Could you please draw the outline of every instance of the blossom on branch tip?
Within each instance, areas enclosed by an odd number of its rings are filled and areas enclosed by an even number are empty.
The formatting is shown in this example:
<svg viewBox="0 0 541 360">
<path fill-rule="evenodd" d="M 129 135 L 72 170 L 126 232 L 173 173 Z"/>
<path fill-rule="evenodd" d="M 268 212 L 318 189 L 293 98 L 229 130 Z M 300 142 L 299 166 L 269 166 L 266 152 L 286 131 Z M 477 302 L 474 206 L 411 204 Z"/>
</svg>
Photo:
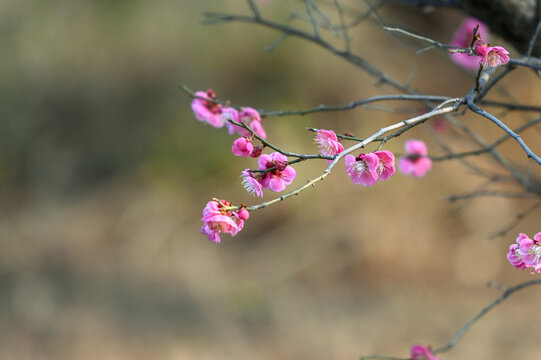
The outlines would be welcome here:
<svg viewBox="0 0 541 360">
<path fill-rule="evenodd" d="M 215 199 L 208 202 L 203 211 L 203 215 L 202 220 L 204 224 L 201 229 L 201 233 L 205 234 L 209 240 L 219 244 L 221 241 L 219 233 L 230 233 L 233 237 L 244 227 L 244 220 L 248 219 L 247 210 L 242 208 L 237 211 L 230 210 L 231 204 L 229 201 Z"/>
<path fill-rule="evenodd" d="M 206 122 L 214 127 L 219 128 L 223 127 L 224 123 L 224 120 L 222 116 L 223 110 L 223 106 L 219 104 L 209 101 L 202 99 L 203 98 L 210 100 L 216 99 L 216 95 L 212 89 L 208 89 L 206 92 L 198 91 L 194 94 L 199 97 L 194 98 L 191 104 L 192 109 L 195 115 L 198 120 Z"/>
<path fill-rule="evenodd" d="M 278 192 L 283 191 L 287 185 L 291 184 L 296 176 L 296 171 L 292 167 L 288 165 L 287 157 L 285 155 L 275 152 L 269 155 L 265 153 L 258 158 L 259 170 L 274 169 L 262 174 L 262 177 L 260 182 L 263 188 L 267 188 L 273 191 Z"/>
<path fill-rule="evenodd" d="M 477 54 L 481 56 L 481 60 L 478 62 L 485 68 L 493 68 L 498 66 L 507 64 L 510 60 L 509 56 L 509 52 L 504 48 L 500 46 L 490 46 L 486 44 L 481 41 L 476 41 L 474 47 Z"/>
<path fill-rule="evenodd" d="M 379 158 L 379 163 L 376 171 L 379 180 L 384 181 L 394 175 L 395 171 L 395 158 L 393 153 L 389 151 L 377 151 L 373 153 Z"/>
<path fill-rule="evenodd" d="M 425 176 L 426 172 L 430 170 L 432 165 L 432 161 L 427 157 L 427 149 L 426 145 L 423 141 L 417 140 L 412 139 L 407 141 L 405 145 L 406 156 L 400 158 L 399 163 L 399 169 L 403 174 L 410 175 L 414 177 L 419 178 Z"/>
<path fill-rule="evenodd" d="M 361 184 L 364 186 L 371 186 L 375 184 L 378 179 L 378 174 L 379 158 L 376 154 L 371 153 L 367 154 L 362 154 L 357 157 L 349 154 L 345 156 L 346 171 L 352 180 L 356 184 Z"/>
<path fill-rule="evenodd" d="M 317 134 L 315 140 L 318 145 L 320 149 L 320 154 L 327 156 L 333 156 L 343 151 L 344 149 L 343 145 L 339 142 L 337 137 L 334 131 L 330 130 L 325 130 L 321 129 L 317 130 Z"/>
<path fill-rule="evenodd" d="M 450 43 L 452 45 L 461 48 L 468 48 L 471 46 L 473 38 L 473 30 L 478 24 L 479 26 L 477 34 L 481 36 L 488 41 L 489 28 L 484 23 L 477 19 L 472 17 L 470 17 L 463 20 L 459 27 L 455 32 L 453 38 Z M 476 70 L 479 66 L 479 58 L 476 56 L 471 56 L 466 53 L 460 53 L 450 53 L 451 60 L 460 66 L 468 70 Z"/>
<path fill-rule="evenodd" d="M 429 348 L 419 345 L 413 345 L 410 351 L 411 356 L 411 360 L 440 360 L 439 358 L 432 354 L 432 353 Z"/>
<path fill-rule="evenodd" d="M 266 139 L 266 133 L 262 125 L 261 120 L 261 116 L 257 110 L 249 107 L 243 107 L 239 113 L 237 119 L 233 118 L 236 122 L 243 123 L 253 130 L 255 134 L 259 135 L 261 138 Z M 226 121 L 226 125 L 228 129 L 229 134 L 234 134 L 235 132 L 242 136 L 249 137 L 253 135 L 247 130 L 243 128 Z"/>
<path fill-rule="evenodd" d="M 240 156 L 245 157 L 251 154 L 254 148 L 252 143 L 251 140 L 245 137 L 240 137 L 235 140 L 232 147 L 232 153 L 236 156 Z"/>
<path fill-rule="evenodd" d="M 250 194 L 256 196 L 262 197 L 263 195 L 262 184 L 260 183 L 261 177 L 260 173 L 255 174 L 249 169 L 247 169 L 242 172 L 241 177 L 243 178 L 242 183 L 245 190 Z"/>
</svg>

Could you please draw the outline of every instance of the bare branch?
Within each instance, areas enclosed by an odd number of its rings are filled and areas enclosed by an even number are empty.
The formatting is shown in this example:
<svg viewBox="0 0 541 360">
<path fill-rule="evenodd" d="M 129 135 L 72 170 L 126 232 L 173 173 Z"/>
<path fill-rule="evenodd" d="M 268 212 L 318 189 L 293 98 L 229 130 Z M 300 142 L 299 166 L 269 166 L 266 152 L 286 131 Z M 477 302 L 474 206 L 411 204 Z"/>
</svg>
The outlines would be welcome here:
<svg viewBox="0 0 541 360">
<path fill-rule="evenodd" d="M 497 232 L 493 233 L 490 237 L 493 238 L 497 237 L 504 236 L 512 229 L 522 221 L 528 215 L 536 210 L 541 207 L 541 200 L 517 215 L 513 221 Z"/>
<path fill-rule="evenodd" d="M 481 115 L 490 120 L 512 137 L 516 141 L 517 141 L 526 153 L 528 157 L 534 159 L 541 166 L 541 158 L 531 151 L 529 147 L 525 144 L 521 137 L 510 129 L 501 121 L 492 115 L 488 113 L 482 109 L 473 104 L 472 97 L 468 96 L 467 101 L 468 107 L 473 111 L 480 115 Z"/>
<path fill-rule="evenodd" d="M 432 352 L 435 354 L 446 352 L 453 348 L 463 335 L 481 318 L 488 312 L 496 306 L 505 300 L 511 295 L 516 292 L 524 288 L 535 285 L 541 284 L 541 279 L 537 279 L 521 283 L 504 291 L 501 296 L 491 303 L 485 307 L 476 315 L 462 327 L 459 330 L 456 334 L 447 345 Z"/>
</svg>

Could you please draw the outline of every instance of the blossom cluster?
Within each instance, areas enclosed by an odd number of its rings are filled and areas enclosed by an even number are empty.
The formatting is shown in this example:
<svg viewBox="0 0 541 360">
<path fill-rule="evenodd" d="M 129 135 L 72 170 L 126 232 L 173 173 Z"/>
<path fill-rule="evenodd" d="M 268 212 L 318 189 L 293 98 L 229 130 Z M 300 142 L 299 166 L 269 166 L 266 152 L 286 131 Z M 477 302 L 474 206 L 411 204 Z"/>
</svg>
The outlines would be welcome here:
<svg viewBox="0 0 541 360">
<path fill-rule="evenodd" d="M 291 184 L 296 176 L 296 172 L 294 168 L 288 165 L 287 157 L 284 155 L 277 152 L 274 152 L 270 154 L 263 154 L 258 158 L 259 171 L 255 172 L 249 169 L 243 170 L 241 177 L 243 177 L 242 183 L 246 191 L 253 195 L 263 196 L 263 192 L 262 189 L 265 188 L 275 192 L 283 191 L 287 185 Z"/>
<path fill-rule="evenodd" d="M 202 222 L 204 223 L 200 231 L 207 236 L 209 240 L 219 244 L 221 240 L 219 233 L 230 233 L 233 237 L 243 228 L 245 219 L 246 221 L 249 217 L 249 213 L 245 208 L 241 208 L 235 211 L 231 209 L 231 203 L 225 200 L 212 199 L 214 200 L 209 201 L 203 210 Z"/>
<path fill-rule="evenodd" d="M 520 233 L 516 239 L 516 243 L 511 245 L 508 252 L 507 257 L 510 263 L 518 269 L 529 269 L 530 273 L 541 272 L 541 231 L 534 236 L 534 239 L 530 239 L 527 235 Z"/>
<path fill-rule="evenodd" d="M 209 89 L 205 92 L 201 91 L 197 91 L 191 105 L 193 111 L 197 119 L 207 123 L 216 128 L 220 128 L 225 125 L 228 129 L 229 134 L 237 133 L 242 136 L 249 137 L 252 135 L 248 130 L 233 124 L 226 120 L 230 119 L 246 125 L 262 138 L 266 139 L 266 133 L 261 122 L 261 116 L 257 110 L 249 107 L 244 107 L 238 110 L 233 107 L 223 105 L 215 101 L 216 95 L 212 89 Z"/>
<path fill-rule="evenodd" d="M 237 156 L 258 158 L 258 169 L 245 169 L 241 174 L 243 186 L 247 192 L 255 196 L 263 197 L 263 189 L 281 193 L 296 177 L 296 170 L 289 165 L 287 156 L 278 151 L 270 154 L 263 154 L 263 148 L 268 145 L 266 141 L 266 134 L 261 124 L 261 118 L 257 110 L 249 107 L 244 107 L 239 110 L 216 101 L 216 94 L 209 88 L 206 92 L 198 91 L 192 102 L 192 108 L 197 119 L 206 122 L 215 127 L 227 127 L 230 134 L 237 133 L 241 136 L 234 141 L 231 149 L 233 154 Z M 380 150 L 355 156 L 349 154 L 344 157 L 347 173 L 355 184 L 361 184 L 365 186 L 373 186 L 378 180 L 384 181 L 395 175 L 395 155 L 390 151 Z M 244 222 L 250 215 L 244 206 L 239 207 L 233 206 L 228 201 L 215 199 L 207 203 L 203 211 L 203 224 L 201 231 L 213 242 L 220 243 L 220 233 L 228 233 L 234 236 L 243 228 Z M 406 156 L 400 159 L 400 169 L 403 173 L 417 177 L 422 177 L 431 168 L 431 163 L 427 156 L 426 145 L 420 140 L 411 140 L 406 143 Z M 318 145 L 320 154 L 327 157 L 335 157 L 344 151 L 344 147 L 333 130 L 317 130 L 315 141 Z M 248 127 L 251 131 L 228 121 L 229 118 Z M 253 141 L 256 136 L 261 142 L 262 146 L 254 146 Z M 327 158 L 328 163 L 332 161 Z"/>
<path fill-rule="evenodd" d="M 395 158 L 393 153 L 389 151 L 376 151 L 376 152 L 365 154 L 361 154 L 356 157 L 352 155 L 346 155 L 345 158 L 346 171 L 355 184 L 361 184 L 364 186 L 371 186 L 375 184 L 377 180 L 385 181 L 395 174 Z"/>
</svg>

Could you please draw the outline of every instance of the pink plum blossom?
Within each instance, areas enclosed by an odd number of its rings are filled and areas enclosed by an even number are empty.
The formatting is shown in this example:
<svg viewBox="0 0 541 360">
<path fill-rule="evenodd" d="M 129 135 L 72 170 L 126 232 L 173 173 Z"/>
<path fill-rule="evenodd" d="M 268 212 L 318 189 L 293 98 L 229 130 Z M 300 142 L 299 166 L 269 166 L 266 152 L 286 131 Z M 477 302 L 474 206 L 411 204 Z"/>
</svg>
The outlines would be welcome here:
<svg viewBox="0 0 541 360">
<path fill-rule="evenodd" d="M 526 268 L 529 268 L 531 273 L 534 273 L 534 271 L 541 272 L 541 245 L 538 240 L 541 240 L 541 233 L 537 233 L 533 240 L 522 234 L 519 235 L 520 240 L 519 247 L 520 251 L 522 254 L 522 260 L 524 263 Z M 517 237 L 517 243 L 519 240 Z"/>
<path fill-rule="evenodd" d="M 238 218 L 244 221 L 249 219 L 249 212 L 246 208 L 242 208 L 238 210 L 237 215 Z"/>
<path fill-rule="evenodd" d="M 244 227 L 244 221 L 248 218 L 246 213 L 241 211 L 242 209 L 235 211 L 231 211 L 231 202 L 215 199 L 208 202 L 203 211 L 203 215 L 202 220 L 204 223 L 200 231 L 207 236 L 209 240 L 219 244 L 221 240 L 219 233 L 230 233 L 233 237 Z"/>
<path fill-rule="evenodd" d="M 328 156 L 333 156 L 343 151 L 344 149 L 343 145 L 339 142 L 336 135 L 334 131 L 330 130 L 325 130 L 321 129 L 317 130 L 317 134 L 315 140 L 318 145 L 320 149 L 320 154 Z M 330 160 L 327 161 L 330 162 Z"/>
<path fill-rule="evenodd" d="M 237 122 L 239 122 L 239 114 L 238 110 L 232 107 L 225 107 L 223 108 L 222 109 L 222 120 L 226 126 L 227 127 L 234 126 L 227 120 L 233 120 Z M 232 134 L 232 131 L 228 133 Z"/>
<path fill-rule="evenodd" d="M 485 68 L 493 68 L 498 66 L 507 64 L 510 60 L 509 56 L 509 52 L 504 48 L 500 46 L 490 46 L 480 41 L 476 41 L 475 46 L 475 50 L 477 54 L 481 56 L 481 60 L 478 62 Z"/>
<path fill-rule="evenodd" d="M 206 122 L 214 127 L 219 128 L 223 127 L 224 123 L 222 116 L 223 106 L 219 104 L 199 98 L 194 98 L 191 104 L 193 110 L 195 115 L 198 120 Z M 216 95 L 212 89 L 208 89 L 206 92 L 198 91 L 194 94 L 196 95 L 213 101 L 216 97 Z"/>
<path fill-rule="evenodd" d="M 238 114 L 238 119 L 232 119 L 238 122 L 245 124 L 249 127 L 258 135 L 262 138 L 266 140 L 266 133 L 261 123 L 261 119 L 260 115 L 257 110 L 249 107 L 244 107 Z M 249 137 L 253 135 L 247 130 L 236 125 L 226 122 L 226 126 L 228 127 L 229 134 L 234 134 L 235 132 L 242 136 Z"/>
<path fill-rule="evenodd" d="M 240 156 L 245 157 L 249 155 L 250 155 L 254 148 L 252 143 L 251 140 L 245 137 L 240 137 L 234 141 L 232 148 L 232 151 L 235 156 Z"/>
<path fill-rule="evenodd" d="M 488 40 L 489 28 L 479 20 L 471 17 L 464 19 L 459 27 L 455 32 L 452 40 L 450 44 L 457 47 L 464 48 L 468 48 L 471 46 L 473 37 L 473 30 L 478 24 L 479 26 L 477 34 Z M 479 57 L 475 56 L 470 56 L 466 53 L 450 53 L 451 60 L 467 70 L 476 70 L 479 66 Z"/>
<path fill-rule="evenodd" d="M 507 256 L 508 261 L 517 269 L 521 269 L 528 268 L 532 274 L 535 272 L 541 272 L 541 232 L 535 235 L 533 240 L 521 232 L 516 239 L 516 244 L 512 244 L 509 249 Z"/>
<path fill-rule="evenodd" d="M 278 192 L 283 191 L 287 185 L 291 184 L 296 176 L 296 171 L 290 166 L 288 166 L 287 158 L 285 155 L 275 152 L 269 155 L 265 154 L 260 156 L 258 160 L 259 168 L 261 170 L 269 169 L 274 167 L 274 169 L 263 174 L 260 182 L 263 188 L 267 188 L 273 191 Z"/>
<path fill-rule="evenodd" d="M 527 267 L 523 260 L 523 254 L 521 250 L 520 249 L 520 245 L 524 240 L 529 239 L 526 235 L 521 233 L 517 238 L 516 240 L 516 244 L 512 244 L 509 249 L 509 253 L 507 254 L 507 258 L 510 263 L 518 269 L 522 269 Z"/>
<path fill-rule="evenodd" d="M 245 190 L 250 194 L 256 196 L 262 197 L 263 195 L 262 184 L 260 183 L 261 179 L 260 173 L 254 173 L 248 169 L 247 169 L 242 172 L 241 177 L 243 178 L 242 183 Z"/>
<path fill-rule="evenodd" d="M 426 144 L 422 141 L 413 139 L 409 140 L 405 143 L 406 156 L 400 158 L 399 163 L 399 169 L 403 174 L 410 175 L 414 177 L 419 178 L 425 176 L 426 172 L 430 170 L 432 165 L 431 160 L 427 156 L 427 149 Z"/>
<path fill-rule="evenodd" d="M 376 171 L 379 180 L 384 181 L 394 175 L 395 171 L 395 158 L 393 153 L 389 151 L 377 151 L 373 153 L 379 158 L 379 163 Z"/>
<path fill-rule="evenodd" d="M 379 164 L 379 157 L 372 153 L 367 154 L 362 154 L 357 157 L 347 154 L 345 158 L 346 171 L 352 180 L 356 184 L 361 184 L 364 186 L 371 186 L 375 184 L 378 178 L 378 174 L 377 172 Z"/>
<path fill-rule="evenodd" d="M 413 345 L 410 352 L 411 356 L 411 360 L 440 360 L 439 358 L 433 355 L 429 348 L 419 345 Z"/>
</svg>

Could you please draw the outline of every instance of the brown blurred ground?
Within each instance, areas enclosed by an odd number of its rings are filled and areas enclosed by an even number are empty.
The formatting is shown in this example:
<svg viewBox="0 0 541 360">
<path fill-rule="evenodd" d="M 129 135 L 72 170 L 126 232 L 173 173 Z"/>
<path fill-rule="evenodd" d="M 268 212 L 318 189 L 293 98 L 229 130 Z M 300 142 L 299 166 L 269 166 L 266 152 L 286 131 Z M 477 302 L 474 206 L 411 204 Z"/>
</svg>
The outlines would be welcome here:
<svg viewBox="0 0 541 360">
<path fill-rule="evenodd" d="M 489 234 L 504 226 L 531 202 L 480 198 L 457 212 L 442 197 L 471 190 L 483 182 L 457 163 L 438 163 L 425 179 L 416 180 L 399 175 L 370 189 L 354 186 L 340 167 L 314 190 L 253 214 L 242 233 L 216 247 L 199 233 L 202 206 L 213 196 L 250 204 L 257 202 L 240 189 L 238 174 L 253 163 L 249 159 L 236 159 L 229 153 L 232 137 L 194 120 L 187 98 L 177 87 L 183 83 L 195 90 L 213 87 L 219 95 L 241 105 L 277 109 L 310 107 L 320 103 L 335 104 L 393 91 L 384 87 L 374 87 L 374 81 L 350 65 L 309 44 L 291 38 L 269 55 L 262 51 L 278 34 L 243 23 L 206 27 L 199 25 L 203 10 L 246 11 L 243 1 L 104 1 L 36 2 L 5 1 L 0 7 L 3 50 L 0 54 L 0 82 L 4 95 L 0 100 L 0 180 L 3 185 L 0 228 L 0 359 L 353 359 L 374 353 L 405 357 L 412 342 L 443 346 L 464 323 L 498 295 L 500 290 L 483 288 L 489 279 L 510 285 L 533 277 L 506 264 L 505 253 L 519 230 L 532 235 L 541 230 L 538 212 L 505 237 L 489 240 Z M 541 289 L 530 288 L 513 296 L 475 326 L 444 359 L 496 359 L 535 358 L 541 350 L 536 336 L 541 318 L 536 310 Z M 412 84 L 423 92 L 459 96 L 471 87 L 472 77 L 454 66 L 443 52 L 428 52 L 419 57 L 368 22 L 351 33 L 356 50 L 400 80 L 417 68 Z M 328 127 L 364 135 L 408 115 L 360 108 L 352 112 L 319 114 L 307 117 L 268 118 L 265 124 L 271 140 L 278 145 L 290 145 L 292 151 L 313 153 L 312 135 L 304 133 L 305 126 Z M 388 20 L 445 41 L 449 39 L 461 15 L 449 11 L 418 15 L 401 10 L 383 12 Z M 540 83 L 529 71 L 518 70 L 495 92 L 494 98 L 510 96 L 528 104 L 539 102 Z M 309 163 L 298 165 L 295 186 L 321 172 L 325 164 Z M 468 116 L 465 120 L 494 140 L 501 132 L 486 126 L 482 119 Z M 263 7 L 264 14 L 284 19 L 281 11 L 291 3 L 276 1 Z M 437 152 L 429 125 L 412 131 L 411 136 L 422 138 Z M 443 136 L 458 148 L 472 148 L 451 131 Z M 517 162 L 524 157 L 511 142 L 505 148 Z M 388 144 L 390 150 L 402 152 L 404 137 Z M 540 152 L 537 131 L 524 137 Z M 505 119 L 516 127 L 525 119 L 518 116 Z M 481 157 L 476 160 L 491 168 L 494 164 Z"/>
</svg>

